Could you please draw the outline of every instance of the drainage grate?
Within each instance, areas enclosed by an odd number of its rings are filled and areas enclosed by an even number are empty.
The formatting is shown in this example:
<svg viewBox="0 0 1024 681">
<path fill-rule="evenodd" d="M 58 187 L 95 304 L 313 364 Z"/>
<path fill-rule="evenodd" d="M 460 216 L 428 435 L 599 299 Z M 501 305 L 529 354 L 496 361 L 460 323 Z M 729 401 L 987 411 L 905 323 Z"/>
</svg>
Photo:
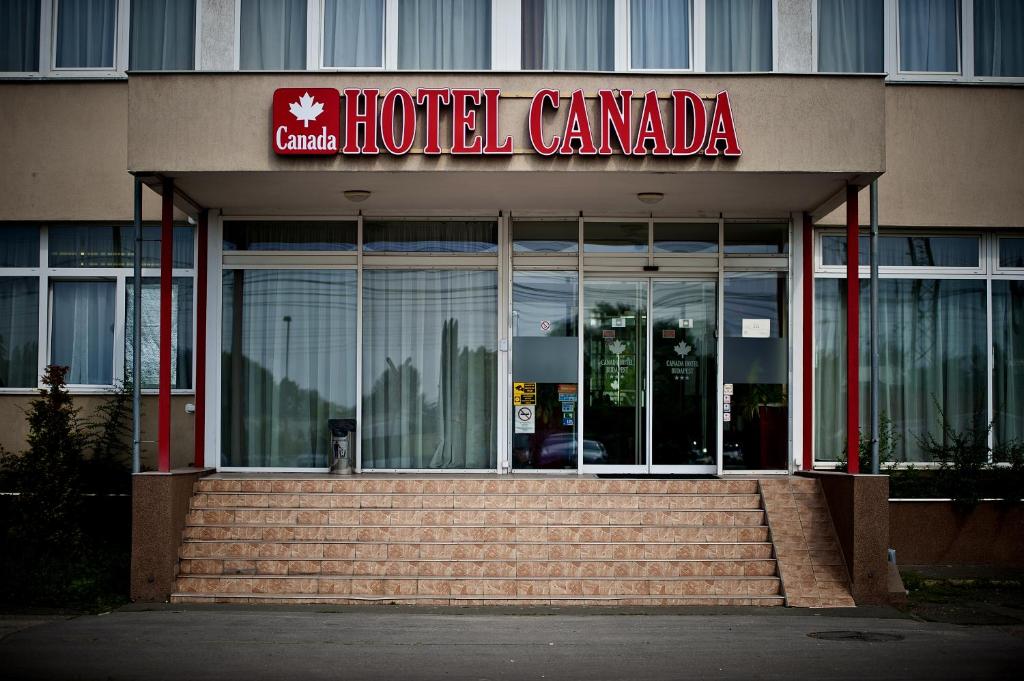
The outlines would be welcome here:
<svg viewBox="0 0 1024 681">
<path fill-rule="evenodd" d="M 813 632 L 808 634 L 809 637 L 822 640 L 837 641 L 883 642 L 892 642 L 904 640 L 904 636 L 900 635 L 876 632 L 854 631 L 826 631 L 824 632 Z"/>
</svg>

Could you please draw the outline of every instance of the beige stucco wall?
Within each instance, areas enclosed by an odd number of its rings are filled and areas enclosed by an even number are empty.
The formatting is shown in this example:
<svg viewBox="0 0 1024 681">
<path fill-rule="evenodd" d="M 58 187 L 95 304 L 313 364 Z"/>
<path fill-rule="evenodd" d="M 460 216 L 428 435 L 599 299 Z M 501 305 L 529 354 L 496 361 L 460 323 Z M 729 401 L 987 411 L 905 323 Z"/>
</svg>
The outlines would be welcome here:
<svg viewBox="0 0 1024 681">
<path fill-rule="evenodd" d="M 879 224 L 886 226 L 1023 227 L 1024 221 L 1024 88 L 941 85 L 892 85 L 885 88 L 886 112 L 886 172 L 879 180 Z M 845 224 L 845 208 L 840 208 L 822 220 L 822 224 Z M 859 201 L 861 224 L 868 224 L 868 193 L 862 190 Z"/>
<path fill-rule="evenodd" d="M 25 413 L 34 395 L 0 395 L 0 447 L 10 452 L 19 452 L 25 449 L 28 429 Z M 193 395 L 173 395 L 172 399 L 171 468 L 184 467 L 194 462 L 194 416 L 185 412 L 185 404 L 195 401 Z M 155 441 L 157 430 L 157 395 L 144 395 L 143 400 L 142 441 Z M 105 398 L 100 395 L 75 395 L 74 405 L 81 409 L 80 416 L 82 420 L 89 418 L 93 411 Z M 141 453 L 142 469 L 155 470 L 157 466 L 156 444 L 143 443 Z M 125 460 L 130 467 L 131 452 L 129 448 L 125 453 Z"/>
<path fill-rule="evenodd" d="M 126 81 L 35 81 L 31 82 L 0 82 L 0 220 L 131 220 L 133 216 L 133 184 L 126 165 L 127 152 L 128 88 Z M 159 198 L 147 189 L 144 193 L 144 218 L 159 219 Z"/>
</svg>

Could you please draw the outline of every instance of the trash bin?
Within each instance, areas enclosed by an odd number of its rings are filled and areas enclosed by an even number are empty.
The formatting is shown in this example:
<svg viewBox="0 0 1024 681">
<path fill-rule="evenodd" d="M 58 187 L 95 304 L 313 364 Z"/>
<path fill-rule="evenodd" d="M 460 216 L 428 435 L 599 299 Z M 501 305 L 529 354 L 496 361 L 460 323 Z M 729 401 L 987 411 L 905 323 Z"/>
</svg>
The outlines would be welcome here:
<svg viewBox="0 0 1024 681">
<path fill-rule="evenodd" d="M 355 419 L 328 419 L 328 426 L 331 436 L 330 473 L 338 475 L 351 475 L 354 469 L 355 449 L 354 437 L 355 438 L 356 423 Z"/>
</svg>

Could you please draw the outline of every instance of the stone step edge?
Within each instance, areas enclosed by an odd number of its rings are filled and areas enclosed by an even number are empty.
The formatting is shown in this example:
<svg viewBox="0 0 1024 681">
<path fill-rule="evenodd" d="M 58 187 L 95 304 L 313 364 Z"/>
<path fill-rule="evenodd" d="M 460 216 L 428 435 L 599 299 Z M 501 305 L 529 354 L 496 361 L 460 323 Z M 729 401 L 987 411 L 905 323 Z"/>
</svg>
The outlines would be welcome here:
<svg viewBox="0 0 1024 681">
<path fill-rule="evenodd" d="M 743 562 L 778 562 L 775 557 L 755 558 L 615 558 L 602 559 L 598 558 L 538 559 L 525 558 L 509 559 L 462 558 L 456 559 L 432 558 L 387 558 L 383 559 L 365 558 L 305 558 L 217 556 L 189 557 L 179 556 L 179 561 L 194 561 L 211 560 L 238 561 L 337 562 L 398 563 L 424 562 L 433 563 L 457 563 L 461 562 L 476 563 L 561 563 L 565 562 L 580 563 L 616 563 L 620 562 L 641 563 L 701 563 L 728 562 L 732 563 Z"/>
<path fill-rule="evenodd" d="M 263 523 L 198 523 L 186 522 L 185 528 L 224 528 L 228 527 L 243 528 L 397 528 L 411 527 L 416 528 L 548 528 L 640 528 L 663 529 L 690 528 L 769 528 L 768 524 L 747 525 L 743 524 L 722 525 L 714 524 L 626 524 L 585 524 L 577 523 L 555 524 L 548 523 L 542 524 L 429 524 L 368 524 L 364 525 L 340 524 Z"/>
<path fill-rule="evenodd" d="M 397 595 L 389 596 L 325 594 L 251 594 L 247 593 L 219 594 L 195 592 L 175 592 L 170 595 L 171 602 L 183 602 L 175 599 L 202 599 L 206 600 L 227 599 L 246 599 L 262 601 L 311 600 L 328 601 L 347 601 L 397 603 L 420 600 L 431 601 L 443 600 L 452 601 L 519 601 L 525 604 L 536 603 L 546 603 L 550 601 L 580 601 L 611 602 L 623 600 L 638 600 L 657 601 L 672 600 L 695 601 L 730 600 L 771 602 L 780 605 L 784 604 L 785 597 L 781 595 L 742 595 L 738 594 L 712 595 L 572 595 L 528 596 L 490 595 Z"/>
<path fill-rule="evenodd" d="M 709 546 L 734 546 L 738 545 L 763 546 L 773 546 L 771 541 L 684 541 L 674 542 L 652 541 L 633 542 L 557 541 L 430 541 L 396 540 L 365 541 L 357 540 L 276 540 L 254 539 L 208 539 L 184 538 L 183 543 L 269 544 L 350 544 L 370 546 L 383 545 L 450 545 L 454 546 L 475 545 L 487 546 L 492 545 L 510 546 L 575 545 L 612 545 L 633 546 L 656 545 Z"/>
<path fill-rule="evenodd" d="M 758 491 L 728 492 L 628 492 L 618 491 L 596 492 L 517 492 L 511 491 L 459 493 L 451 492 L 368 492 L 358 491 L 316 492 L 254 491 L 197 489 L 194 493 L 201 494 L 226 495 L 292 495 L 315 496 L 393 496 L 398 497 L 427 496 L 431 497 L 460 495 L 473 496 L 502 496 L 521 497 L 566 496 L 578 497 L 582 496 L 675 497 L 687 498 L 692 497 L 713 497 L 754 496 L 758 495 Z"/>
<path fill-rule="evenodd" d="M 465 512 L 489 512 L 498 511 L 507 513 L 526 512 L 691 512 L 764 512 L 764 508 L 760 506 L 755 507 L 685 508 L 653 507 L 636 508 L 614 507 L 504 508 L 456 507 L 451 508 L 397 507 L 372 506 L 368 507 L 313 507 L 277 506 L 224 506 L 190 505 L 190 511 L 282 511 L 286 512 L 333 511 L 388 512 L 395 511 L 438 512 L 456 511 Z"/>
<path fill-rule="evenodd" d="M 362 580 L 383 580 L 480 581 L 553 581 L 557 580 L 636 581 L 742 581 L 764 580 L 781 581 L 779 575 L 700 575 L 678 576 L 590 576 L 586 577 L 544 576 L 450 576 L 410 575 L 337 575 L 318 573 L 285 575 L 263 574 L 215 574 L 203 573 L 183 574 L 179 573 L 175 579 L 256 579 L 260 580 L 281 579 L 286 580 L 313 579 L 325 581 Z"/>
</svg>

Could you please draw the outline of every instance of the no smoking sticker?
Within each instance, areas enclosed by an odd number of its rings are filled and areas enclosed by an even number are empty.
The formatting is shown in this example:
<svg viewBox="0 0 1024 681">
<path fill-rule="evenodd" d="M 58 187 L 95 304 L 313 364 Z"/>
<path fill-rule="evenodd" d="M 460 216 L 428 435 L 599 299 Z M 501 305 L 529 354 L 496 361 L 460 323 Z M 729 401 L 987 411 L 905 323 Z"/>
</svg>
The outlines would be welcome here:
<svg viewBox="0 0 1024 681">
<path fill-rule="evenodd" d="M 550 321 L 546 320 L 542 320 L 540 323 L 540 327 L 541 331 L 546 332 L 550 330 L 552 325 Z"/>
<path fill-rule="evenodd" d="M 535 431 L 534 406 L 517 406 L 515 409 L 515 433 L 520 434 L 533 434 Z"/>
</svg>

